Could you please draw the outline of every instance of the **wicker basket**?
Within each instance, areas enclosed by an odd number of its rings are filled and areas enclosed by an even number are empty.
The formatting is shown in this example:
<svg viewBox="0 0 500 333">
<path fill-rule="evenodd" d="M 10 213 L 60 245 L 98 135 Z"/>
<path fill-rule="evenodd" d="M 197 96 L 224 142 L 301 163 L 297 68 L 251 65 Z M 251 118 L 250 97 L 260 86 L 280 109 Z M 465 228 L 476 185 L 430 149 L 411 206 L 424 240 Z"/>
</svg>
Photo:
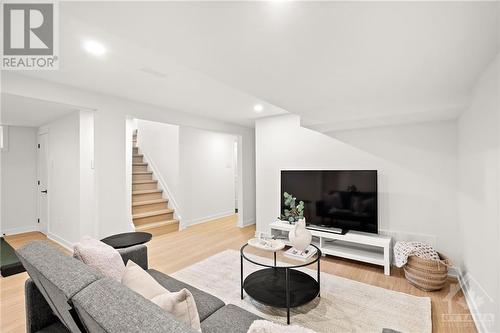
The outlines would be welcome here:
<svg viewBox="0 0 500 333">
<path fill-rule="evenodd" d="M 450 262 L 448 258 L 440 253 L 438 253 L 441 259 L 440 261 L 423 259 L 416 256 L 409 256 L 407 263 L 404 267 L 405 276 L 408 282 L 418 288 L 425 291 L 435 291 L 443 288 L 447 280 L 448 268 L 450 266 Z"/>
</svg>

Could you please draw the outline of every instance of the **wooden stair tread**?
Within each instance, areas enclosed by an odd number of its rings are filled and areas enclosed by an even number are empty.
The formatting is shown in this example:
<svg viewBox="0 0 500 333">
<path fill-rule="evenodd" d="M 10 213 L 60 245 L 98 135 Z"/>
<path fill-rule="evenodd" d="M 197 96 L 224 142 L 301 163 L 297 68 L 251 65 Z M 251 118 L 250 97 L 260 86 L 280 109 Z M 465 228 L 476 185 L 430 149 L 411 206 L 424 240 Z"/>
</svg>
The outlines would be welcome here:
<svg viewBox="0 0 500 333">
<path fill-rule="evenodd" d="M 133 157 L 143 157 L 143 154 L 133 154 Z"/>
<path fill-rule="evenodd" d="M 137 162 L 135 162 L 131 165 L 136 166 L 146 166 L 149 164 L 145 162 L 139 162 L 141 163 Z"/>
<path fill-rule="evenodd" d="M 134 185 L 141 184 L 157 183 L 159 181 L 157 180 L 133 180 L 132 184 Z"/>
<path fill-rule="evenodd" d="M 133 191 L 132 194 L 133 195 L 147 194 L 152 193 L 161 193 L 164 191 L 161 189 L 152 189 L 148 190 L 143 190 Z"/>
<path fill-rule="evenodd" d="M 176 224 L 180 223 L 179 222 L 178 220 L 174 219 L 173 220 L 169 220 L 156 222 L 149 223 L 138 226 L 135 227 L 136 231 L 146 231 L 149 229 L 165 226 Z"/>
<path fill-rule="evenodd" d="M 163 210 L 158 210 L 150 212 L 140 213 L 132 215 L 133 220 L 134 219 L 137 219 L 147 217 L 160 215 L 172 213 L 175 211 L 172 209 L 161 209 Z"/>
<path fill-rule="evenodd" d="M 168 199 L 155 199 L 153 200 L 149 200 L 136 202 L 132 203 L 132 205 L 133 207 L 147 205 L 160 203 L 164 203 L 168 202 Z"/>
<path fill-rule="evenodd" d="M 139 171 L 131 173 L 134 175 L 143 174 L 151 174 L 154 172 L 150 171 Z"/>
</svg>

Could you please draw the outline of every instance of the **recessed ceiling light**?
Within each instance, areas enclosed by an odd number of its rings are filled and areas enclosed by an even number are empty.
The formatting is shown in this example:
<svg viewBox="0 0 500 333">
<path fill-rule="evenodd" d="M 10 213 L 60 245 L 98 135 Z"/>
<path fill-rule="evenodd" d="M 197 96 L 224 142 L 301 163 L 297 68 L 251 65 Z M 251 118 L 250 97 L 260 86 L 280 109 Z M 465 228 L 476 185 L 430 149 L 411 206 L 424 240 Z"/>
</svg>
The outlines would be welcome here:
<svg viewBox="0 0 500 333">
<path fill-rule="evenodd" d="M 262 112 L 264 109 L 264 107 L 260 104 L 256 104 L 254 107 L 254 111 L 258 113 Z"/>
<path fill-rule="evenodd" d="M 84 42 L 83 46 L 85 50 L 89 53 L 93 55 L 100 56 L 104 55 L 106 53 L 106 49 L 104 45 L 99 42 L 93 40 L 89 40 Z"/>
</svg>

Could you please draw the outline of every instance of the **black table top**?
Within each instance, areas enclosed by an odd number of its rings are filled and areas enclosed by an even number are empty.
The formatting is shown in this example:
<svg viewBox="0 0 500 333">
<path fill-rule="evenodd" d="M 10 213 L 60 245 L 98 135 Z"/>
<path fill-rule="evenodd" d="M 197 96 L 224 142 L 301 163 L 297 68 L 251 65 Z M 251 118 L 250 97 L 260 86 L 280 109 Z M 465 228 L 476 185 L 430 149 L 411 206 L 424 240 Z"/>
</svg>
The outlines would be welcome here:
<svg viewBox="0 0 500 333">
<path fill-rule="evenodd" d="M 116 249 L 124 248 L 136 245 L 143 244 L 151 240 L 152 236 L 150 233 L 142 232 L 130 232 L 128 233 L 123 233 L 110 236 L 103 239 L 101 241 L 108 245 L 109 245 Z"/>
</svg>

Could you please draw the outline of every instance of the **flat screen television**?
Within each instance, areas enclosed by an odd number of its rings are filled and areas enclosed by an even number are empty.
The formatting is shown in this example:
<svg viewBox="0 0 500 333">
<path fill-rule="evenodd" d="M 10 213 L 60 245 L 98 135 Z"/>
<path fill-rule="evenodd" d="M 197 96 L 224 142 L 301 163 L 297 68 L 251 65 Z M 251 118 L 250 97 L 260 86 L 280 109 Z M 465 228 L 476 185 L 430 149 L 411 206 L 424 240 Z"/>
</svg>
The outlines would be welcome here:
<svg viewBox="0 0 500 333">
<path fill-rule="evenodd" d="M 371 233 L 378 233 L 377 170 L 281 170 L 281 213 L 285 209 L 283 193 L 288 192 L 297 198 L 297 202 L 305 201 L 304 215 L 308 228 L 335 232 L 353 230 Z"/>
</svg>

